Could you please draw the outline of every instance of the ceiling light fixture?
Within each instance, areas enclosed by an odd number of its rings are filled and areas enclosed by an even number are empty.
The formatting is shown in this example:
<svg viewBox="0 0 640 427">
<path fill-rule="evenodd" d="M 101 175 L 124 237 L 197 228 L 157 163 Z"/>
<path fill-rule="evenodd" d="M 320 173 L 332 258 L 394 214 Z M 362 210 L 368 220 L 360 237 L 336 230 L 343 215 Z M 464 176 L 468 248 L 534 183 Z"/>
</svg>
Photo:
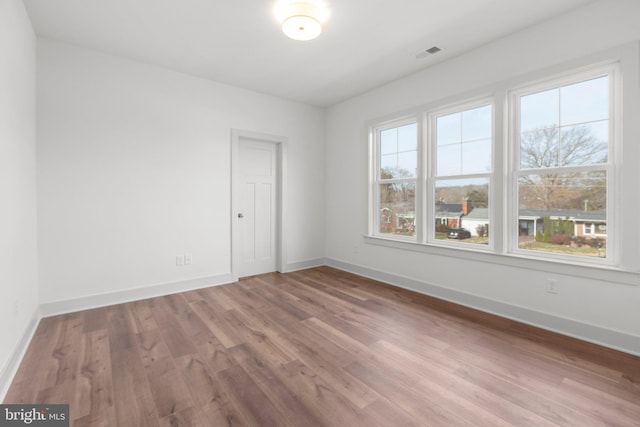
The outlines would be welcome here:
<svg viewBox="0 0 640 427">
<path fill-rule="evenodd" d="M 322 31 L 322 25 L 326 19 L 327 15 L 326 10 L 322 5 L 317 2 L 309 1 L 288 1 L 278 3 L 275 8 L 277 18 L 282 23 L 282 31 L 291 39 L 304 41 L 314 39 L 319 36 Z"/>
</svg>

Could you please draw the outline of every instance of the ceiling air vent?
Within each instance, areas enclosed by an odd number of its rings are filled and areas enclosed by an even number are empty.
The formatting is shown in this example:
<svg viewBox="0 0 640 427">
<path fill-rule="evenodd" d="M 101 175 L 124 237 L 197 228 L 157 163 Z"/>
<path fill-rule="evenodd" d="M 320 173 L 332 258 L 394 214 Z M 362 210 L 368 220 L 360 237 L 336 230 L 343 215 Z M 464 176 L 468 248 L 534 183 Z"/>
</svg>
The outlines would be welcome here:
<svg viewBox="0 0 640 427">
<path fill-rule="evenodd" d="M 426 57 L 437 53 L 441 51 L 442 49 L 436 46 L 434 46 L 421 52 L 416 55 L 416 59 L 421 59 Z"/>
</svg>

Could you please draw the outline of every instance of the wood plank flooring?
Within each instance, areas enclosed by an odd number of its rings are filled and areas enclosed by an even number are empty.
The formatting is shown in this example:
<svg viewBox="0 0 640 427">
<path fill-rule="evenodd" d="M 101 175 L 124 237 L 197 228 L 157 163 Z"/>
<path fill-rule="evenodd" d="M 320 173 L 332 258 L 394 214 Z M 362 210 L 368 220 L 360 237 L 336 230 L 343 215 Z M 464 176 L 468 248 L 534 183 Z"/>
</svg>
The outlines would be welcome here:
<svg viewBox="0 0 640 427">
<path fill-rule="evenodd" d="M 479 426 L 640 426 L 640 358 L 589 344 L 326 267 L 285 274 L 274 273 L 243 279 L 238 283 L 42 319 L 4 403 L 69 403 L 73 426 Z"/>
</svg>

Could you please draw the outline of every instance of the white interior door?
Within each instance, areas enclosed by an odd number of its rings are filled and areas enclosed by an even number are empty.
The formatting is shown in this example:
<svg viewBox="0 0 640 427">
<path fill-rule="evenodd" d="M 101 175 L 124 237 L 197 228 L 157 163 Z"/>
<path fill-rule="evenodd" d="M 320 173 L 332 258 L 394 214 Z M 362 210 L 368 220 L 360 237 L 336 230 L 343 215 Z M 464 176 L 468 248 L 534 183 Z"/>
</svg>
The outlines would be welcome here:
<svg viewBox="0 0 640 427">
<path fill-rule="evenodd" d="M 278 148 L 275 143 L 244 138 L 240 138 L 238 148 L 238 187 L 239 195 L 238 225 L 239 263 L 238 268 L 240 277 L 277 271 L 277 255 L 278 177 Z"/>
</svg>

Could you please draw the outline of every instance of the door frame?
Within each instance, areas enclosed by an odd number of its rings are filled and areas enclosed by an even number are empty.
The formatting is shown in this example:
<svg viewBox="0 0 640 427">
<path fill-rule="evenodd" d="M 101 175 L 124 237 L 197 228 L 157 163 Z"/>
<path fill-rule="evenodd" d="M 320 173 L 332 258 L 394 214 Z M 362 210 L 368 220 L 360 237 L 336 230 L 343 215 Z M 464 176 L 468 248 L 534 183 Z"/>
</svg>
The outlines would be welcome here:
<svg viewBox="0 0 640 427">
<path fill-rule="evenodd" d="M 286 195 L 287 169 L 287 138 L 268 134 L 235 129 L 231 129 L 231 276 L 233 283 L 239 280 L 240 251 L 239 234 L 239 222 L 238 215 L 240 207 L 240 176 L 238 164 L 239 156 L 239 147 L 241 139 L 248 139 L 254 142 L 272 143 L 276 145 L 277 159 L 276 187 L 277 191 L 276 210 L 276 268 L 278 272 L 286 272 L 286 264 L 285 211 L 284 206 L 287 199 Z"/>
</svg>

